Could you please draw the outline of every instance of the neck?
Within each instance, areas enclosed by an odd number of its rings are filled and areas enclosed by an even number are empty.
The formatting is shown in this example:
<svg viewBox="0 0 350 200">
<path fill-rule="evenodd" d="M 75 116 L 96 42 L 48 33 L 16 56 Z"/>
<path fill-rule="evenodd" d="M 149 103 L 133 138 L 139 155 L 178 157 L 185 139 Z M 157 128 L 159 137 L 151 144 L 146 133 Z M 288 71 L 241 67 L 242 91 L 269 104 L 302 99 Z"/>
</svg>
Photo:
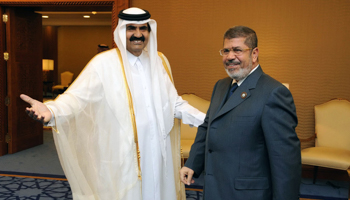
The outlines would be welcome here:
<svg viewBox="0 0 350 200">
<path fill-rule="evenodd" d="M 257 62 L 253 63 L 251 71 L 255 69 L 259 64 L 260 63 Z"/>
<path fill-rule="evenodd" d="M 137 57 L 139 57 L 142 53 L 142 51 L 137 52 L 133 52 L 129 51 L 130 53 Z"/>
</svg>

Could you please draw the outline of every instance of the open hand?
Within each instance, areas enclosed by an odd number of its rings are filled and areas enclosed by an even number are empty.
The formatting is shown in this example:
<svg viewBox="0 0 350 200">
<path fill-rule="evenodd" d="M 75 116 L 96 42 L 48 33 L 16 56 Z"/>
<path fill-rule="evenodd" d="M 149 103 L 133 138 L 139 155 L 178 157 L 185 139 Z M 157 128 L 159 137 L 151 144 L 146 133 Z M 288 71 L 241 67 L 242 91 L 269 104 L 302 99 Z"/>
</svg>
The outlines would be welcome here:
<svg viewBox="0 0 350 200">
<path fill-rule="evenodd" d="M 34 99 L 24 94 L 21 94 L 20 97 L 22 100 L 30 104 L 31 105 L 30 109 L 29 107 L 26 108 L 26 112 L 29 116 L 35 120 L 42 122 L 40 123 L 45 123 L 49 122 L 52 117 L 51 113 L 47 106 L 41 102 Z"/>
</svg>

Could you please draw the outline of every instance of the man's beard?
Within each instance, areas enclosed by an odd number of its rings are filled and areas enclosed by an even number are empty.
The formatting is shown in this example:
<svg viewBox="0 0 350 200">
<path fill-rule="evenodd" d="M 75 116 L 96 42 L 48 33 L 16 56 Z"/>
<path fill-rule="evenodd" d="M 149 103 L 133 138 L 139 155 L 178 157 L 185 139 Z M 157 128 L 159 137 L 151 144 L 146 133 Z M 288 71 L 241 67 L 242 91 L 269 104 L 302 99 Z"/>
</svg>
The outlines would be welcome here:
<svg viewBox="0 0 350 200">
<path fill-rule="evenodd" d="M 249 62 L 249 63 L 247 67 L 243 68 L 239 67 L 238 72 L 234 70 L 232 71 L 231 71 L 225 67 L 225 71 L 227 72 L 228 76 L 235 80 L 240 81 L 238 80 L 242 80 L 248 76 L 252 68 L 252 60 L 250 57 Z"/>
</svg>

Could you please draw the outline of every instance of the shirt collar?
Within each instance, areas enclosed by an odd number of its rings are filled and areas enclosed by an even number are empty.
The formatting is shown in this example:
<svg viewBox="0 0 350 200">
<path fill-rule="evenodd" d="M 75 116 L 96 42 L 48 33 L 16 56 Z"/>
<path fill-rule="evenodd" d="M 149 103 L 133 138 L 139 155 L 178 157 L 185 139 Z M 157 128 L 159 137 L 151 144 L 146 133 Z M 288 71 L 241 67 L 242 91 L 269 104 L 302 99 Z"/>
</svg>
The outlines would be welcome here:
<svg viewBox="0 0 350 200">
<path fill-rule="evenodd" d="M 132 54 L 128 51 L 126 51 L 127 53 L 128 60 L 130 64 L 130 66 L 135 66 L 136 60 L 137 62 L 138 57 Z"/>
<path fill-rule="evenodd" d="M 147 61 L 148 59 L 148 55 L 147 51 L 143 50 L 140 56 L 138 56 L 138 57 L 132 54 L 128 51 L 127 50 L 127 54 L 128 60 L 131 66 L 135 66 L 136 60 L 137 62 L 138 58 L 143 66 Z"/>
</svg>

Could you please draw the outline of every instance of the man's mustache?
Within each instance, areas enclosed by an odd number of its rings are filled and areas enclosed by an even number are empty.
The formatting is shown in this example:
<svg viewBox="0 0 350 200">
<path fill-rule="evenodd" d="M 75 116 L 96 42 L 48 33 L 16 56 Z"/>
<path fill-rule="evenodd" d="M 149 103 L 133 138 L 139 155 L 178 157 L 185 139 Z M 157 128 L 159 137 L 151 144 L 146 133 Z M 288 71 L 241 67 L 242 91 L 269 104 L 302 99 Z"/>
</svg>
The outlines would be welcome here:
<svg viewBox="0 0 350 200">
<path fill-rule="evenodd" d="M 226 63 L 226 65 L 234 64 L 235 65 L 240 64 L 240 61 L 232 60 L 228 60 Z"/>
<path fill-rule="evenodd" d="M 132 41 L 137 40 L 141 40 L 143 43 L 145 41 L 145 37 L 143 35 L 140 37 L 136 37 L 133 35 L 132 35 L 129 40 Z"/>
</svg>

